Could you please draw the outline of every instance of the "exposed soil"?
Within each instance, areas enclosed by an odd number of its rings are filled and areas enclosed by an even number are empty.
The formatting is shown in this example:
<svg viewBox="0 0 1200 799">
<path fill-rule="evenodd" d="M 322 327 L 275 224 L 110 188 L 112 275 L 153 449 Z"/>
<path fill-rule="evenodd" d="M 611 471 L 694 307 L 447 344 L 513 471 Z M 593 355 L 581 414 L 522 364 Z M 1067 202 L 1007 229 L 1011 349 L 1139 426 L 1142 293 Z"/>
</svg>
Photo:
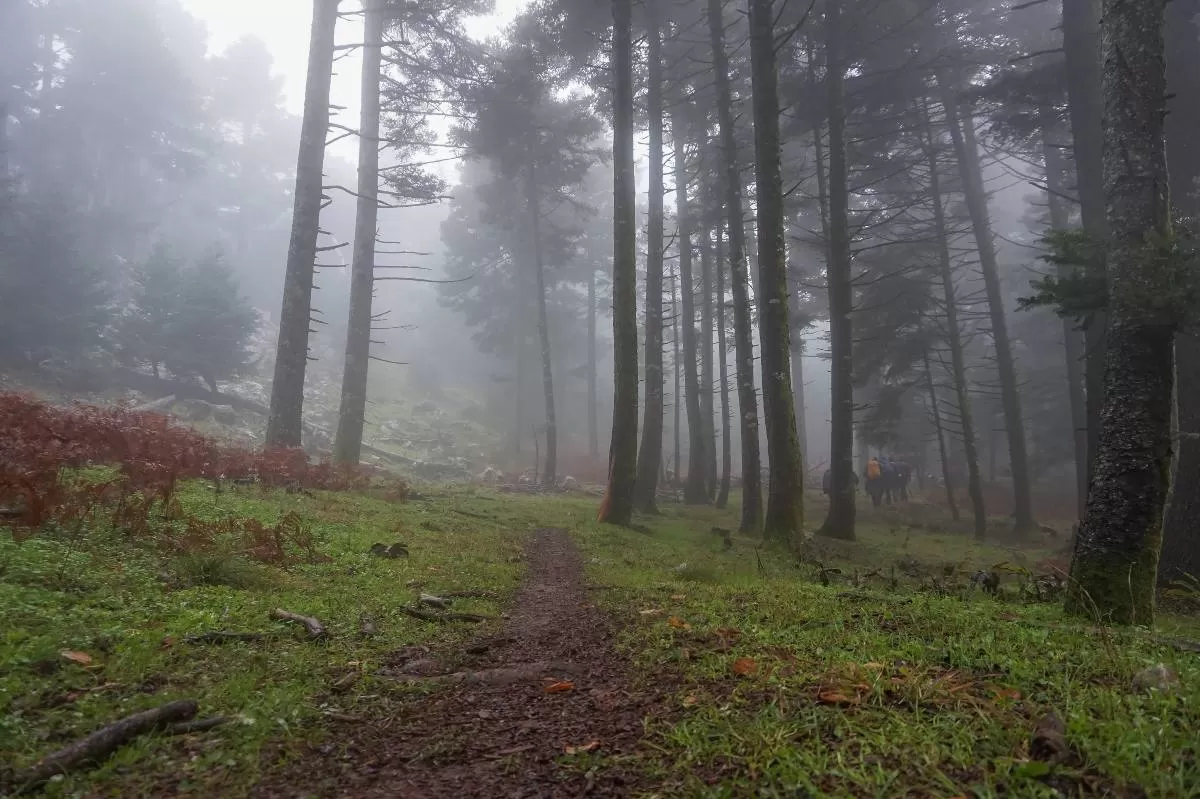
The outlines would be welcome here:
<svg viewBox="0 0 1200 799">
<path fill-rule="evenodd" d="M 438 663 L 416 647 L 397 653 L 394 671 L 399 679 L 431 679 L 440 685 L 429 697 L 405 708 L 402 717 L 359 726 L 339 725 L 338 739 L 304 754 L 283 774 L 271 774 L 253 793 L 261 797 L 404 797 L 408 799 L 516 798 L 597 796 L 618 797 L 651 787 L 635 768 L 614 762 L 613 756 L 634 754 L 643 735 L 643 719 L 655 713 L 656 696 L 631 691 L 622 659 L 613 651 L 608 623 L 586 597 L 579 553 L 564 530 L 544 529 L 535 532 L 528 549 L 529 572 L 502 635 L 483 639 L 464 651 L 476 654 L 467 670 L 442 675 Z"/>
</svg>

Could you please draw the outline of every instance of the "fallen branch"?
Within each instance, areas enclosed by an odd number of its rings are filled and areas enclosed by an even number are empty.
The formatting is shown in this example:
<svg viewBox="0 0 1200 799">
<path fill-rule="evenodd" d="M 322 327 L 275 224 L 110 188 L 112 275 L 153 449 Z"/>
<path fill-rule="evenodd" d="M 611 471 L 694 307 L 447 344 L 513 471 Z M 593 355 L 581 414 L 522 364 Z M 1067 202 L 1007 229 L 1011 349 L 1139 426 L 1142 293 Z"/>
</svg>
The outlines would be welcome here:
<svg viewBox="0 0 1200 799">
<path fill-rule="evenodd" d="M 309 634 L 310 638 L 316 639 L 325 637 L 327 633 L 325 628 L 321 622 L 316 618 L 299 615 L 286 610 L 278 608 L 272 611 L 271 616 L 275 619 L 294 622 L 303 625 Z"/>
<path fill-rule="evenodd" d="M 457 508 L 450 508 L 450 511 L 467 517 L 488 521 L 495 521 L 494 519 L 483 514 L 473 512 Z"/>
<path fill-rule="evenodd" d="M 163 733 L 170 736 L 203 732 L 234 721 L 234 717 L 224 716 L 216 716 L 209 718 L 169 724 L 164 728 Z"/>
<path fill-rule="evenodd" d="M 440 596 L 448 598 L 464 598 L 493 599 L 498 596 L 495 592 L 483 590 L 455 590 L 457 591 L 439 592 Z"/>
<path fill-rule="evenodd" d="M 42 759 L 38 764 L 16 775 L 15 782 L 20 792 L 27 792 L 35 789 L 57 775 L 66 773 L 76 766 L 101 760 L 123 745 L 141 735 L 174 722 L 188 721 L 194 717 L 199 707 L 194 700 L 178 700 L 153 709 L 134 714 L 104 727 Z"/>
<path fill-rule="evenodd" d="M 491 619 L 492 617 L 468 613 L 436 613 L 415 608 L 400 606 L 399 611 L 414 618 L 433 623 L 443 623 L 452 621 L 475 622 L 481 622 Z"/>
<path fill-rule="evenodd" d="M 246 633 L 219 631 L 212 631 L 204 633 L 186 636 L 183 640 L 187 643 L 202 644 L 214 644 L 218 645 L 236 641 L 258 641 L 266 638 L 265 634 L 259 633 Z"/>
</svg>

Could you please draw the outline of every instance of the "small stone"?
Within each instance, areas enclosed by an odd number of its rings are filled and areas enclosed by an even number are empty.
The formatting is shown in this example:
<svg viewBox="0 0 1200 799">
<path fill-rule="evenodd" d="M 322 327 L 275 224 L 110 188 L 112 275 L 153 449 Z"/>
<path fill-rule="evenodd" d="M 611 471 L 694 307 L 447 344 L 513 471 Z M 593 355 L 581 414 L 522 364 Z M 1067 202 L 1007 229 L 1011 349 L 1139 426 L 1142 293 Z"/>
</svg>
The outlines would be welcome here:
<svg viewBox="0 0 1200 799">
<path fill-rule="evenodd" d="M 1171 691 L 1179 685 L 1179 678 L 1175 671 L 1160 662 L 1159 664 L 1140 670 L 1133 676 L 1132 685 L 1135 691 L 1146 693 L 1157 691 L 1165 693 Z"/>
</svg>

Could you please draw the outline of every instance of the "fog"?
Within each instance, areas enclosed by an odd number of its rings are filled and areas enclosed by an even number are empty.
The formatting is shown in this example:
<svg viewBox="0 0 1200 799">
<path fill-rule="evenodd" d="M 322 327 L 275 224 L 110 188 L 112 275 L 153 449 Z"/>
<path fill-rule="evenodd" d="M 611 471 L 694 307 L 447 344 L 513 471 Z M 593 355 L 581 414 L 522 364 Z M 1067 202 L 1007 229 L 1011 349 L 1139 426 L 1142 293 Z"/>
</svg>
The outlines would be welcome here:
<svg viewBox="0 0 1200 799">
<path fill-rule="evenodd" d="M 293 217 L 310 54 L 311 3 L 187 0 L 16 0 L 0 12 L 4 177 L 0 366 L 5 387 L 140 405 L 169 394 L 195 403 L 174 411 L 208 422 L 203 404 L 234 396 L 256 404 L 217 432 L 256 443 L 272 439 L 263 408 L 276 402 L 287 318 L 289 248 L 306 235 Z M 537 477 L 552 463 L 553 476 L 602 481 L 607 473 L 613 409 L 613 144 L 606 13 L 447 1 L 386 21 L 380 81 L 379 171 L 372 272 L 363 460 L 467 480 L 489 468 Z M 905 34 L 882 27 L 879 52 L 864 49 L 847 61 L 848 206 L 854 307 L 853 422 L 857 471 L 872 453 L 907 459 L 932 486 L 980 470 L 996 509 L 1011 505 L 1013 425 L 1019 422 L 1039 503 L 1058 512 L 1075 504 L 1077 493 L 1066 338 L 1077 335 L 1047 308 L 1018 309 L 1048 265 L 1046 231 L 1079 219 L 1073 198 L 1053 221 L 1048 200 L 1075 191 L 1073 166 L 1051 164 L 1043 141 L 1064 136 L 1061 89 L 1027 85 L 1054 57 L 964 75 L 950 91 L 959 107 L 944 110 L 935 74 L 901 62 Z M 707 42 L 685 36 L 674 22 L 655 79 L 637 67 L 635 129 L 640 416 L 652 391 L 647 372 L 647 280 L 663 281 L 661 472 L 665 486 L 678 486 L 693 448 L 702 445 L 711 493 L 719 451 L 728 445 L 733 480 L 743 472 L 743 430 L 756 430 L 767 453 L 767 423 L 744 427 L 735 354 L 737 272 L 730 273 L 724 147 L 713 84 L 694 69 Z M 781 73 L 784 202 L 795 399 L 808 480 L 818 485 L 834 451 L 829 310 L 831 135 L 819 102 L 823 70 L 808 33 L 789 41 Z M 354 400 L 353 266 L 360 215 L 364 14 L 349 0 L 336 20 L 314 286 L 305 359 L 296 361 L 304 387 L 303 444 L 328 453 Z M 748 266 L 747 301 L 755 358 L 764 352 L 754 159 L 749 56 L 731 47 L 732 113 Z M 676 182 L 686 174 L 691 232 L 687 242 L 695 344 L 685 343 Z M 1006 20 L 1011 53 L 1038 52 L 1048 34 L 1027 29 L 1050 13 L 1036 8 Z M 978 165 L 994 263 L 982 258 L 963 152 Z M 722 400 L 716 310 L 725 310 L 727 403 Z M 654 79 L 666 95 L 656 143 L 647 109 Z M 703 420 L 687 405 L 688 380 L 695 376 Z M 951 110 L 963 117 L 969 145 L 954 140 Z M 730 14 L 730 42 L 744 38 L 745 20 Z M 958 328 L 948 330 L 945 289 L 953 294 Z M 988 309 L 998 309 L 1009 330 L 1001 343 Z M 941 169 L 941 192 L 930 202 L 930 168 Z M 937 25 L 923 23 L 914 40 L 942 35 Z M 964 3 L 960 13 L 973 21 L 986 4 Z M 951 261 L 948 285 L 939 271 L 940 246 Z M 1006 374 L 996 347 L 1010 351 L 1015 373 Z M 761 400 L 765 376 L 758 359 L 753 381 Z M 936 243 L 932 201 L 945 211 Z M 650 167 L 662 147 L 663 176 Z"/>
</svg>

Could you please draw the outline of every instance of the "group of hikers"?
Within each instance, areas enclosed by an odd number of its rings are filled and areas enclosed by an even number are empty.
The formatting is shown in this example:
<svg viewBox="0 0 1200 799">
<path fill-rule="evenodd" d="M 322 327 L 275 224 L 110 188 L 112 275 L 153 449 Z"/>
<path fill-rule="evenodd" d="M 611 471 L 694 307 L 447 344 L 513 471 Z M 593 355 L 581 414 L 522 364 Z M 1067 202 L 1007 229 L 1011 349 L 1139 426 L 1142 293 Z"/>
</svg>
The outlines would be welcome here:
<svg viewBox="0 0 1200 799">
<path fill-rule="evenodd" d="M 902 459 L 898 461 L 889 456 L 883 458 L 871 457 L 865 467 L 865 490 L 872 500 L 874 507 L 879 507 L 886 502 L 889 506 L 895 501 L 905 501 L 909 500 L 908 487 L 912 477 L 912 467 Z M 823 476 L 823 493 L 830 495 L 832 491 L 832 469 L 827 469 Z M 856 490 L 860 481 L 857 473 L 852 473 L 852 481 Z"/>
</svg>

